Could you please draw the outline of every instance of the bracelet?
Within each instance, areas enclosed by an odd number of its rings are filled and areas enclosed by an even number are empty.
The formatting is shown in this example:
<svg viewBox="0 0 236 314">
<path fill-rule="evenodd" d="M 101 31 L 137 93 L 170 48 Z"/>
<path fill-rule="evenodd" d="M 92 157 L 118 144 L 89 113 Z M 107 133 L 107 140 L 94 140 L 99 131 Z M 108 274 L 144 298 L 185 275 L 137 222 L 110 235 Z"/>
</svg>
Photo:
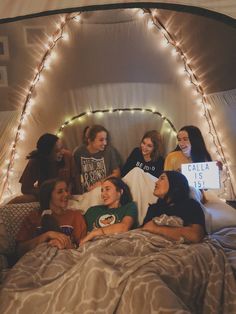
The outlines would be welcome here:
<svg viewBox="0 0 236 314">
<path fill-rule="evenodd" d="M 105 230 L 104 232 L 103 228 L 101 228 L 102 234 L 103 235 L 105 235 Z"/>
</svg>

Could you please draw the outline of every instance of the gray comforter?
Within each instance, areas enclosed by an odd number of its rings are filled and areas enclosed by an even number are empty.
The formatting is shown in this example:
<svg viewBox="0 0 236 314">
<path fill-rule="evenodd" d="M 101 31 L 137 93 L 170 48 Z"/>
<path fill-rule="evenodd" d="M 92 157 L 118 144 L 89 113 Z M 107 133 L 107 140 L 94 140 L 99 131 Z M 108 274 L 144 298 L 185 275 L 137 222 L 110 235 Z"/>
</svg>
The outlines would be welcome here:
<svg viewBox="0 0 236 314">
<path fill-rule="evenodd" d="M 152 313 L 228 313 L 236 313 L 236 283 L 227 258 L 222 249 L 215 245 L 216 240 L 207 238 L 203 243 L 187 245 L 170 241 L 161 237 L 144 232 L 135 230 L 126 233 L 100 238 L 86 244 L 77 250 L 58 250 L 54 248 L 49 248 L 46 244 L 42 244 L 24 256 L 8 274 L 1 291 L 0 298 L 0 313 L 51 313 L 85 313 L 121 313 L 125 314 Z"/>
</svg>

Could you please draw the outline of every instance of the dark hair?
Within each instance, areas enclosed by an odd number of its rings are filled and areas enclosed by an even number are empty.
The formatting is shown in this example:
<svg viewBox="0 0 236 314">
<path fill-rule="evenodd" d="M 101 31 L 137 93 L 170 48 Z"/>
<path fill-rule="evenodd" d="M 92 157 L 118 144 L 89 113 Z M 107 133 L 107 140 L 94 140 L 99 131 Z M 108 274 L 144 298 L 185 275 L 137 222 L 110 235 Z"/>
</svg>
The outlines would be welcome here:
<svg viewBox="0 0 236 314">
<path fill-rule="evenodd" d="M 190 198 L 189 196 L 189 192 L 190 190 L 188 182 L 186 178 L 182 173 L 175 171 L 163 171 L 166 175 L 168 179 L 169 185 L 169 189 L 167 193 L 164 198 L 166 202 L 170 203 L 170 202 L 175 204 Z"/>
<path fill-rule="evenodd" d="M 88 141 L 89 139 L 92 143 L 95 139 L 97 134 L 98 133 L 103 131 L 104 132 L 106 132 L 107 136 L 107 142 L 109 139 L 109 134 L 108 130 L 104 127 L 100 125 L 93 125 L 92 127 L 91 125 L 88 136 Z"/>
<path fill-rule="evenodd" d="M 102 182 L 104 182 L 108 181 L 112 183 L 116 188 L 116 189 L 119 193 L 122 189 L 123 193 L 121 195 L 120 200 L 120 204 L 123 205 L 127 204 L 128 203 L 133 201 L 133 199 L 130 190 L 129 186 L 121 179 L 117 177 L 109 177 Z"/>
<path fill-rule="evenodd" d="M 43 182 L 40 188 L 39 195 L 40 210 L 42 211 L 50 208 L 50 202 L 52 194 L 53 191 L 58 182 L 63 182 L 65 181 L 58 178 L 56 178 L 54 179 L 47 180 Z"/>
<path fill-rule="evenodd" d="M 37 149 L 31 152 L 27 157 L 29 159 L 37 157 L 48 157 L 51 153 L 55 145 L 59 138 L 56 135 L 48 133 L 44 133 L 38 140 L 36 146 Z"/>
<path fill-rule="evenodd" d="M 149 138 L 150 138 L 153 144 L 154 148 L 152 153 L 151 154 L 151 159 L 152 161 L 156 161 L 162 154 L 162 144 L 161 137 L 159 132 L 155 130 L 149 130 L 151 131 L 147 131 L 142 138 L 141 143 L 142 143 L 144 139 Z"/>
<path fill-rule="evenodd" d="M 180 129 L 179 132 L 182 131 L 186 131 L 188 135 L 190 143 L 191 143 L 191 158 L 193 162 L 200 162 L 211 161 L 212 159 L 207 149 L 201 132 L 199 128 L 195 126 L 189 125 L 190 126 L 185 126 Z M 175 150 L 181 150 L 178 144 Z"/>
<path fill-rule="evenodd" d="M 27 157 L 27 159 L 37 159 L 39 162 L 39 174 L 40 178 L 39 179 L 39 183 L 40 183 L 48 179 L 49 179 L 49 158 L 55 145 L 59 138 L 56 135 L 48 133 L 44 133 L 38 140 L 36 146 L 37 149 L 31 152 Z M 61 167 L 64 163 L 63 159 L 60 163 Z"/>
<path fill-rule="evenodd" d="M 89 132 L 91 127 L 90 126 L 86 126 L 83 130 L 82 136 L 82 140 L 83 144 L 87 145 L 88 143 L 88 134 L 86 135 L 87 132 Z"/>
<path fill-rule="evenodd" d="M 58 182 L 64 182 L 63 180 L 59 179 L 52 179 L 46 181 L 41 185 L 39 195 L 40 211 L 42 212 L 45 210 L 50 209 L 50 202 L 52 194 L 53 191 Z M 61 230 L 57 222 L 53 216 L 49 214 L 46 214 L 41 217 L 41 232 L 43 233 L 49 231 L 54 231 L 61 232 Z"/>
</svg>

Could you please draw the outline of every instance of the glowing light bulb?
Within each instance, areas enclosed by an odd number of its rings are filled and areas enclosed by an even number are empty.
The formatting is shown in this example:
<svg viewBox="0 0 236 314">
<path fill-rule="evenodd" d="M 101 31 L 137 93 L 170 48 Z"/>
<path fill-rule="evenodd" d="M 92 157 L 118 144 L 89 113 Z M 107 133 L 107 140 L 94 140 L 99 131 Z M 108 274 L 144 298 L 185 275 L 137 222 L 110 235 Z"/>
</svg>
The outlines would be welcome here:
<svg viewBox="0 0 236 314">
<path fill-rule="evenodd" d="M 74 21 L 78 23 L 81 21 L 81 17 L 82 16 L 78 15 L 74 17 Z"/>
<path fill-rule="evenodd" d="M 176 49 L 174 47 L 171 51 L 172 56 L 176 56 L 178 53 Z"/>
<path fill-rule="evenodd" d="M 167 47 L 169 43 L 167 39 L 162 39 L 160 43 L 161 45 L 161 47 L 166 48 Z"/>
<path fill-rule="evenodd" d="M 152 20 L 149 20 L 147 24 L 148 28 L 149 29 L 150 29 L 154 28 L 154 24 Z"/>
<path fill-rule="evenodd" d="M 181 67 L 178 69 L 178 73 L 182 75 L 186 73 L 186 71 L 184 67 Z"/>
<path fill-rule="evenodd" d="M 22 129 L 19 134 L 19 138 L 20 140 L 24 140 L 25 138 L 25 133 Z"/>
<path fill-rule="evenodd" d="M 138 15 L 141 19 L 142 18 L 144 17 L 144 11 L 143 10 L 139 10 Z"/>
<path fill-rule="evenodd" d="M 69 34 L 67 33 L 63 33 L 62 38 L 63 40 L 68 41 L 69 39 Z"/>
</svg>

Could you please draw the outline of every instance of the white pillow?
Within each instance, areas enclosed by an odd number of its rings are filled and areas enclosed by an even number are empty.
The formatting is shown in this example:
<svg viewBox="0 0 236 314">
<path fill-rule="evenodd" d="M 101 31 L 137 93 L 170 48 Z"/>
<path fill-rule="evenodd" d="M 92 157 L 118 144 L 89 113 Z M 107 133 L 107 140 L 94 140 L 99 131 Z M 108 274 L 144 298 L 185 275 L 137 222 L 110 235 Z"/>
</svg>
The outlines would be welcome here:
<svg viewBox="0 0 236 314">
<path fill-rule="evenodd" d="M 211 233 L 212 233 L 223 228 L 236 226 L 236 209 L 235 209 L 227 204 L 218 197 L 214 193 L 213 191 L 208 191 L 204 192 L 206 193 L 207 202 L 204 204 L 205 210 L 211 217 Z"/>
</svg>

